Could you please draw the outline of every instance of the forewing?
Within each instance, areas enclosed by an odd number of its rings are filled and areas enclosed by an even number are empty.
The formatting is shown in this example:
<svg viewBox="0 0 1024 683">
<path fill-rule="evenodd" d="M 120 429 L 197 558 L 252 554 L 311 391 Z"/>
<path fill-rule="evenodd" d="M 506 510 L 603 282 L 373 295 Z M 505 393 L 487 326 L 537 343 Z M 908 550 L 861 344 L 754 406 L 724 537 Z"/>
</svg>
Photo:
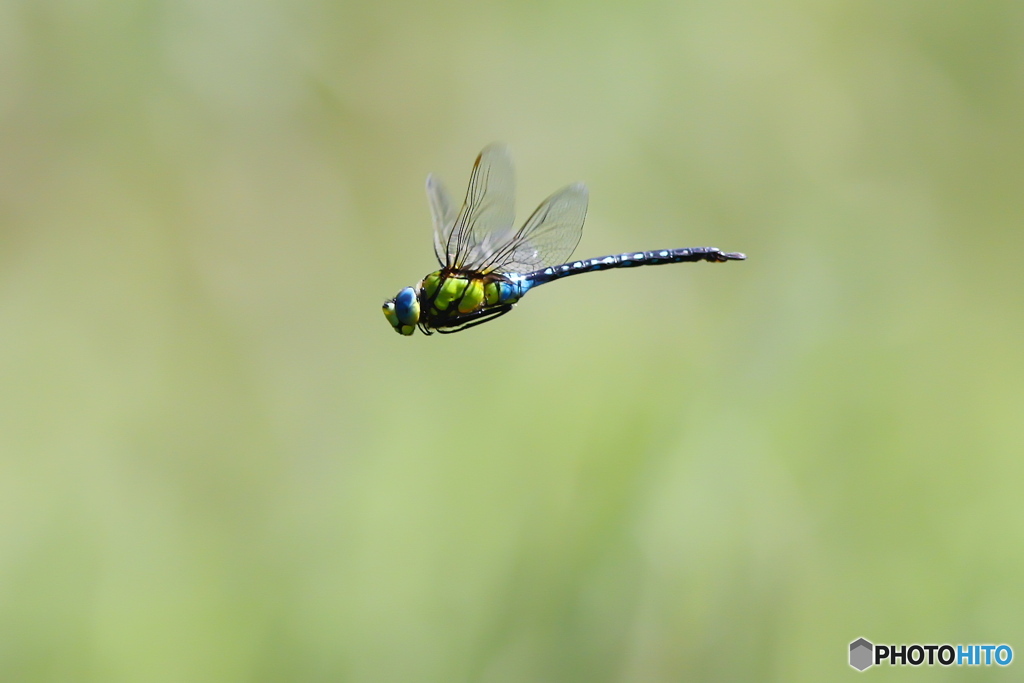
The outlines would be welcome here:
<svg viewBox="0 0 1024 683">
<path fill-rule="evenodd" d="M 505 145 L 491 144 L 482 151 L 474 164 L 465 201 L 445 244 L 445 263 L 446 267 L 471 269 L 489 261 L 492 254 L 501 249 L 513 238 L 515 183 L 512 163 Z"/>
<path fill-rule="evenodd" d="M 426 185 L 426 190 L 431 210 L 434 229 L 434 243 L 435 255 L 442 266 L 447 265 L 447 247 L 458 216 L 454 203 L 449 193 L 439 178 L 432 174 L 427 176 Z"/>
<path fill-rule="evenodd" d="M 494 252 L 488 262 L 482 266 L 482 270 L 505 272 L 527 272 L 567 262 L 580 240 L 588 206 L 588 191 L 584 183 L 576 183 L 560 190 L 542 202 L 530 217 L 506 244 Z"/>
</svg>

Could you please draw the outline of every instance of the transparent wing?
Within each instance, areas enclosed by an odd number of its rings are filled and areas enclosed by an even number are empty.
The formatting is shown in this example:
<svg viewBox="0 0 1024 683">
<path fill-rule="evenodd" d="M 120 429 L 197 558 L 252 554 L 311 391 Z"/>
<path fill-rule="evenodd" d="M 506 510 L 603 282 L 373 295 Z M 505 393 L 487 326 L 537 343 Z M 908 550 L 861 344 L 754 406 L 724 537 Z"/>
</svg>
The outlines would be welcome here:
<svg viewBox="0 0 1024 683">
<path fill-rule="evenodd" d="M 445 244 L 445 266 L 453 268 L 473 269 L 480 264 L 489 262 L 491 255 L 506 245 L 515 235 L 513 230 L 515 185 L 512 163 L 505 145 L 491 144 L 484 148 L 474 164 L 465 201 Z"/>
<path fill-rule="evenodd" d="M 504 272 L 527 272 L 566 262 L 578 244 L 581 237 L 588 204 L 588 191 L 584 183 L 576 183 L 558 191 L 542 202 L 520 229 L 509 239 L 492 252 L 486 262 L 473 265 L 480 270 Z"/>
<path fill-rule="evenodd" d="M 435 254 L 439 262 L 443 266 L 447 264 L 447 247 L 458 216 L 455 206 L 450 195 L 440 179 L 431 174 L 426 179 L 426 190 L 431 210 L 434 229 L 434 244 Z"/>
</svg>

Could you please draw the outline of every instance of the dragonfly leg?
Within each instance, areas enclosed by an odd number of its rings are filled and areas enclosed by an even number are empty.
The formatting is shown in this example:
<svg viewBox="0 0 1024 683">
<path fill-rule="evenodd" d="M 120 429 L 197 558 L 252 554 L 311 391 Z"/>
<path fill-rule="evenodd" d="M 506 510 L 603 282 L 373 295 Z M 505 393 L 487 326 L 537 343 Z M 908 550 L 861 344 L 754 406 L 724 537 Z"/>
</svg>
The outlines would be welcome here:
<svg viewBox="0 0 1024 683">
<path fill-rule="evenodd" d="M 497 318 L 513 309 L 512 303 L 495 308 L 486 309 L 466 316 L 462 319 L 469 322 L 460 322 L 457 327 L 451 329 L 435 328 L 438 333 L 445 334 L 449 334 L 462 331 Z"/>
</svg>

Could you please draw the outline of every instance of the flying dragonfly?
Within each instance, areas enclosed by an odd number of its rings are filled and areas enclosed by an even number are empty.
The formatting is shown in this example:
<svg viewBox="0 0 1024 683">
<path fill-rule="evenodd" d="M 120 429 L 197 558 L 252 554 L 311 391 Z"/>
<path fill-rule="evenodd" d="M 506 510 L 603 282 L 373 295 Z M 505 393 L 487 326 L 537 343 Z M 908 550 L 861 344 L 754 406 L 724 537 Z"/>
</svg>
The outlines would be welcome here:
<svg viewBox="0 0 1024 683">
<path fill-rule="evenodd" d="M 531 288 L 569 276 L 601 270 L 694 261 L 723 262 L 747 258 L 740 252 L 724 252 L 711 246 L 632 252 L 568 262 L 580 239 L 588 205 L 588 190 L 582 182 L 570 185 L 547 197 L 519 229 L 514 228 L 515 181 L 511 159 L 505 145 L 490 144 L 478 155 L 472 171 L 467 194 L 461 210 L 457 212 L 450 195 L 435 175 L 429 175 L 425 184 L 434 225 L 434 250 L 441 269 L 429 274 L 414 286 L 404 288 L 381 307 L 389 323 L 402 335 L 411 336 L 417 327 L 427 336 L 435 332 L 446 334 L 468 329 L 506 314 Z"/>
</svg>

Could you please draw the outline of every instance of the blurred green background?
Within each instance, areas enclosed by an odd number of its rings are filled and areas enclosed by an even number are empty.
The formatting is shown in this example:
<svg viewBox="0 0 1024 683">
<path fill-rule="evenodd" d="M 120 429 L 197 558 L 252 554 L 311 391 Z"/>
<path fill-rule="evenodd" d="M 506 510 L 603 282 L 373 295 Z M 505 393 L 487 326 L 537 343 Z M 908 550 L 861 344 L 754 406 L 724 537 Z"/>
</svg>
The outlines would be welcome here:
<svg viewBox="0 0 1024 683">
<path fill-rule="evenodd" d="M 0 681 L 819 681 L 859 675 L 846 664 L 848 643 L 1010 643 L 1024 657 L 1024 280 L 1024 5 L 1018 1 L 834 0 L 559 3 L 24 0 L 0 5 Z M 457 336 L 400 338 L 380 315 L 381 302 L 434 268 L 424 176 L 437 171 L 461 199 L 475 153 L 494 139 L 508 143 L 518 163 L 520 217 L 556 188 L 581 179 L 592 189 L 589 219 L 577 256 L 704 244 L 748 253 L 747 263 L 678 265 L 573 278 L 532 293 L 512 315 Z M 933 668 L 928 680 L 1021 680 L 1021 661 L 1005 669 Z M 863 675 L 881 681 L 907 678 L 908 670 L 877 668 Z"/>
</svg>

